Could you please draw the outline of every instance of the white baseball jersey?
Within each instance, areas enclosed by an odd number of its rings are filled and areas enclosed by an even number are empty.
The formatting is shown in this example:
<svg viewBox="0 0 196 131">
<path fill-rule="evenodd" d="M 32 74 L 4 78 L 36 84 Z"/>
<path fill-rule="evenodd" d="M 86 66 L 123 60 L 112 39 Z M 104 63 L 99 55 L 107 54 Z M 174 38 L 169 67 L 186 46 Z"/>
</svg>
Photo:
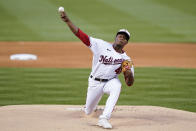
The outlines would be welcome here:
<svg viewBox="0 0 196 131">
<path fill-rule="evenodd" d="M 91 75 L 94 77 L 102 79 L 111 79 L 115 77 L 117 77 L 120 66 L 121 68 L 121 64 L 124 60 L 128 60 L 131 61 L 131 58 L 128 56 L 127 56 L 125 52 L 121 54 L 121 53 L 116 52 L 112 45 L 112 44 L 109 43 L 100 39 L 95 38 L 91 37 L 89 37 L 90 41 L 90 45 L 89 47 L 93 53 L 93 57 L 92 70 Z"/>
<path fill-rule="evenodd" d="M 121 83 L 117 76 L 121 71 L 121 65 L 124 60 L 128 60 L 131 61 L 130 57 L 127 56 L 125 52 L 121 54 L 121 53 L 116 52 L 116 51 L 113 47 L 113 45 L 105 41 L 91 37 L 90 37 L 83 32 L 79 29 L 76 35 L 82 42 L 90 48 L 93 53 L 92 69 L 91 76 L 88 81 L 88 88 L 86 101 L 85 108 L 85 112 L 87 115 L 92 113 L 92 112 L 96 107 L 104 93 L 110 94 L 107 100 L 106 105 L 103 112 L 99 117 L 101 119 L 110 119 L 112 112 L 119 97 L 121 90 Z M 103 82 L 92 79 L 91 80 L 92 76 L 95 78 L 104 79 L 108 79 L 108 81 L 107 82 Z M 134 68 L 132 64 L 131 70 L 134 76 Z"/>
</svg>

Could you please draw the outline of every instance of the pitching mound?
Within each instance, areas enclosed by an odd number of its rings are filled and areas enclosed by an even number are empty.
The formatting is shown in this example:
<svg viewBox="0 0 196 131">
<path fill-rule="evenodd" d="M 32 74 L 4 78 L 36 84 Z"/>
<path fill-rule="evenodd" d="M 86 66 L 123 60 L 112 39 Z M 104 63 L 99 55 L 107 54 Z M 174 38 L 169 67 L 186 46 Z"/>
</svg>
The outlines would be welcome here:
<svg viewBox="0 0 196 131">
<path fill-rule="evenodd" d="M 82 106 L 60 105 L 17 105 L 15 106 L 4 106 L 0 107 L 0 126 L 1 124 L 0 130 L 5 131 L 66 131 L 88 131 L 92 130 L 95 131 L 100 130 L 104 130 L 96 125 L 98 118 L 99 114 L 103 111 L 102 106 L 94 113 L 90 116 L 85 116 Z M 189 112 L 172 109 L 165 108 L 161 107 L 145 106 L 116 106 L 110 121 L 113 126 L 112 130 L 121 131 L 131 131 L 129 130 L 138 131 L 183 131 L 196 131 L 196 113 Z"/>
</svg>

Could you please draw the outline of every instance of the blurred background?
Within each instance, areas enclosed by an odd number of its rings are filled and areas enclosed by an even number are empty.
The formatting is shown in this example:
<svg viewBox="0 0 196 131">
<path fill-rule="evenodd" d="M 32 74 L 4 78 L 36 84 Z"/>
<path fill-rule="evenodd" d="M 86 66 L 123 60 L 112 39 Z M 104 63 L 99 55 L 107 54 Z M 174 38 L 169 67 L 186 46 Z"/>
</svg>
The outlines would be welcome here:
<svg viewBox="0 0 196 131">
<path fill-rule="evenodd" d="M 133 35 L 132 42 L 196 42 L 196 25 L 195 27 L 196 17 L 195 0 L 123 0 L 40 0 L 0 0 L 0 14 L 1 18 L 0 23 L 0 40 L 3 41 L 79 41 L 68 29 L 59 19 L 58 7 L 63 6 L 74 23 L 90 35 L 98 37 L 108 41 L 113 41 L 116 32 L 121 28 L 127 28 Z"/>
</svg>

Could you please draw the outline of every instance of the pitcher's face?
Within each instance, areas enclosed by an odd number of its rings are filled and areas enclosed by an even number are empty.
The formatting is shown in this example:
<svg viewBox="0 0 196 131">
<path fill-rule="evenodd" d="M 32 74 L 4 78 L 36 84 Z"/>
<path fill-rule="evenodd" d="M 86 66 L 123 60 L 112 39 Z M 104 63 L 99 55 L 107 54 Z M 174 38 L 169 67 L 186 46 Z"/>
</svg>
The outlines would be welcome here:
<svg viewBox="0 0 196 131">
<path fill-rule="evenodd" d="M 126 35 L 124 34 L 118 34 L 115 39 L 115 43 L 119 46 L 120 46 L 124 47 L 128 42 L 126 38 Z"/>
</svg>

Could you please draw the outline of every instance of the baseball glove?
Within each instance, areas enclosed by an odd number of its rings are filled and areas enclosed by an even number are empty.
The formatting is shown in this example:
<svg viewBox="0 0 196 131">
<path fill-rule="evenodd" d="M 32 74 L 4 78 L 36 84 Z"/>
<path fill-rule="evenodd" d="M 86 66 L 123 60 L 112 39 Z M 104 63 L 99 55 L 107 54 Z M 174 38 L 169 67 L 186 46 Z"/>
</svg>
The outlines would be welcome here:
<svg viewBox="0 0 196 131">
<path fill-rule="evenodd" d="M 133 64 L 133 62 L 132 61 L 124 60 L 121 65 L 122 71 L 123 73 L 127 71 L 128 70 L 130 70 Z"/>
</svg>

